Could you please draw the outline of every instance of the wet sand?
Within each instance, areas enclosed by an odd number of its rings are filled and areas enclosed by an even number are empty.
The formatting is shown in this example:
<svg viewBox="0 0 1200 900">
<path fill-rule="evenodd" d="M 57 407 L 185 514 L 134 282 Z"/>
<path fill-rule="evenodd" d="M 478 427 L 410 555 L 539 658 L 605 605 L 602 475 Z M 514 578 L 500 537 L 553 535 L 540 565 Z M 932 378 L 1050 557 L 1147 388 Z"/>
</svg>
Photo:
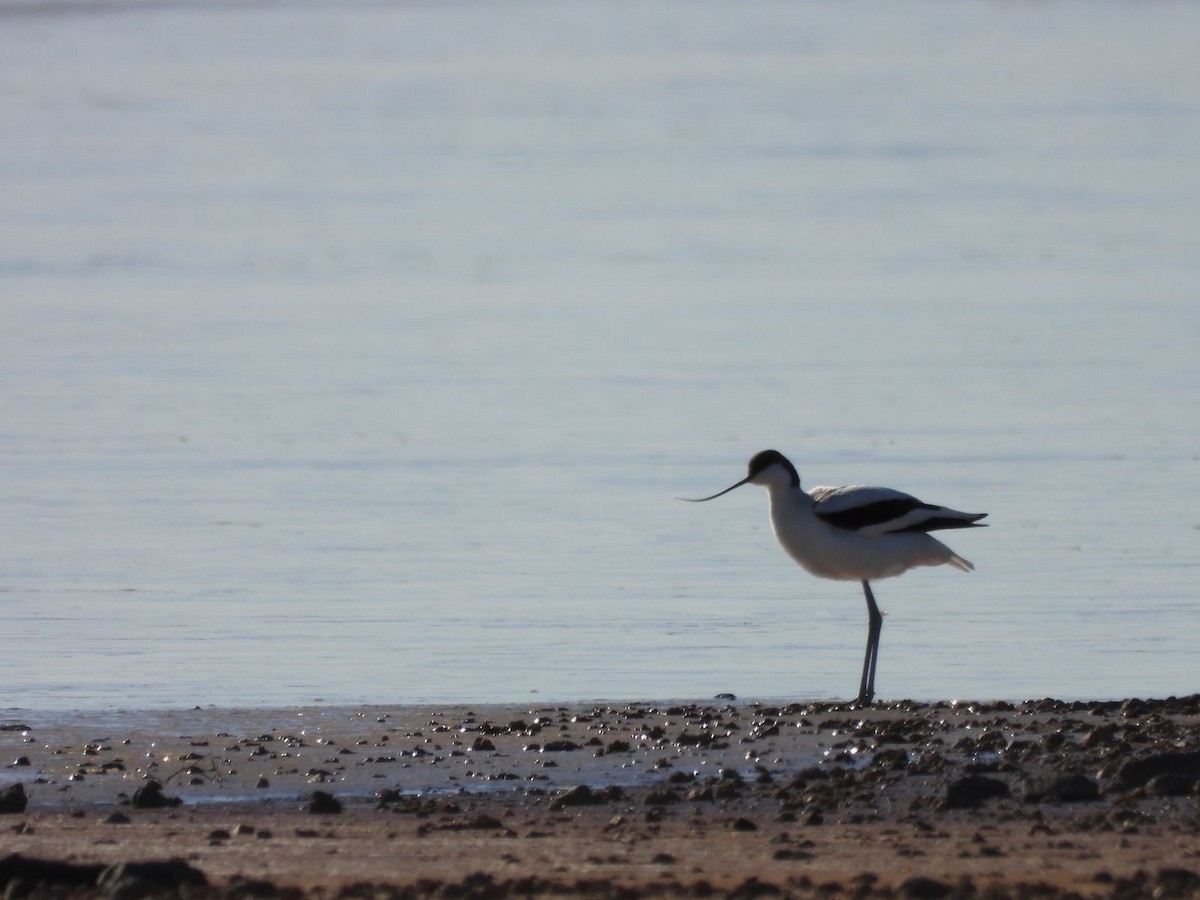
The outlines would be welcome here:
<svg viewBox="0 0 1200 900">
<path fill-rule="evenodd" d="M 1200 897 L 1200 696 L 1159 701 L 893 704 L 862 710 L 836 703 L 782 706 L 741 701 L 419 708 L 326 708 L 89 714 L 11 712 L 0 715 L 0 884 L 12 895 L 346 896 L 667 895 Z"/>
</svg>

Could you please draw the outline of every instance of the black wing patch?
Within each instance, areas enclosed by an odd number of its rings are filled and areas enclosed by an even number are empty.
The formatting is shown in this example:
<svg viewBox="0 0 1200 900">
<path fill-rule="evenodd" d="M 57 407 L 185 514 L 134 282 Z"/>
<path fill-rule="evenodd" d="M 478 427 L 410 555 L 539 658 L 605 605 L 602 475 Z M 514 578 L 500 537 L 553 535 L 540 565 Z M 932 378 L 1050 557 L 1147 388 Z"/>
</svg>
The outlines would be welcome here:
<svg viewBox="0 0 1200 900">
<path fill-rule="evenodd" d="M 927 532 L 935 530 L 982 527 L 988 527 L 984 524 L 974 521 L 942 516 L 934 516 L 925 520 L 888 533 L 921 532 Z M 982 519 L 983 514 L 975 516 Z"/>
<path fill-rule="evenodd" d="M 822 511 L 819 505 L 813 510 L 819 518 L 836 528 L 848 531 L 855 531 L 897 520 L 917 509 L 936 510 L 940 507 L 924 503 L 914 498 L 898 498 L 879 501 L 848 509 L 830 512 Z M 927 526 L 923 523 L 905 530 L 927 530 Z"/>
</svg>

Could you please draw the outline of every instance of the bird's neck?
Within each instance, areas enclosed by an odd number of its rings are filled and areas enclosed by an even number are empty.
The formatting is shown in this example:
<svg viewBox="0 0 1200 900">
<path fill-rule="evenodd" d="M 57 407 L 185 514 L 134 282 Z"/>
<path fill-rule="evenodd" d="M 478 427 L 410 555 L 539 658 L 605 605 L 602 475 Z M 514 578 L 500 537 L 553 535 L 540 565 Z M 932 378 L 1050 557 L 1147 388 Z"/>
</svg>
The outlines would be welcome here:
<svg viewBox="0 0 1200 900">
<path fill-rule="evenodd" d="M 773 483 L 767 486 L 772 512 L 785 510 L 808 509 L 814 505 L 811 496 L 799 487 L 788 484 Z"/>
</svg>

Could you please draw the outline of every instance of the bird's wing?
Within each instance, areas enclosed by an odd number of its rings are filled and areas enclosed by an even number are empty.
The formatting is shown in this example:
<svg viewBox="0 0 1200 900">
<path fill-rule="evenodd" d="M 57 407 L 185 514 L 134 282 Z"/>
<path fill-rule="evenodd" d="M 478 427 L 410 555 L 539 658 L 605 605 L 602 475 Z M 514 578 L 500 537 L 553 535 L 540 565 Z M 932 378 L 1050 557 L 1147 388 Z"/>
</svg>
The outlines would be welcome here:
<svg viewBox="0 0 1200 900">
<path fill-rule="evenodd" d="M 809 492 L 815 502 L 813 513 L 832 527 L 865 535 L 878 535 L 901 532 L 925 532 L 943 529 L 973 527 L 985 514 L 967 513 L 923 502 L 908 494 L 889 488 L 862 486 L 818 487 Z"/>
<path fill-rule="evenodd" d="M 829 525 L 842 530 L 879 534 L 904 529 L 923 513 L 938 509 L 908 494 L 889 488 L 855 485 L 838 487 L 817 487 L 809 491 L 815 502 L 814 513 Z"/>
</svg>

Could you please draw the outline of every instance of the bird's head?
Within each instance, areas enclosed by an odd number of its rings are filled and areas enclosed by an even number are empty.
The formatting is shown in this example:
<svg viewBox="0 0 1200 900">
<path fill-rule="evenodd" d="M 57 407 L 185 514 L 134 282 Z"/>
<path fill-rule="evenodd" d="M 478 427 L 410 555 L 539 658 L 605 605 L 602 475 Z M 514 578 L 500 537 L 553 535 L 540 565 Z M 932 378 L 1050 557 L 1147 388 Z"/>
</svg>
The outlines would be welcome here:
<svg viewBox="0 0 1200 900">
<path fill-rule="evenodd" d="M 775 450 L 765 450 L 755 455 L 749 462 L 747 477 L 726 489 L 706 498 L 680 498 L 692 502 L 705 502 L 723 495 L 745 484 L 750 483 L 770 488 L 777 487 L 799 487 L 800 481 L 797 471 L 787 458 Z"/>
</svg>

